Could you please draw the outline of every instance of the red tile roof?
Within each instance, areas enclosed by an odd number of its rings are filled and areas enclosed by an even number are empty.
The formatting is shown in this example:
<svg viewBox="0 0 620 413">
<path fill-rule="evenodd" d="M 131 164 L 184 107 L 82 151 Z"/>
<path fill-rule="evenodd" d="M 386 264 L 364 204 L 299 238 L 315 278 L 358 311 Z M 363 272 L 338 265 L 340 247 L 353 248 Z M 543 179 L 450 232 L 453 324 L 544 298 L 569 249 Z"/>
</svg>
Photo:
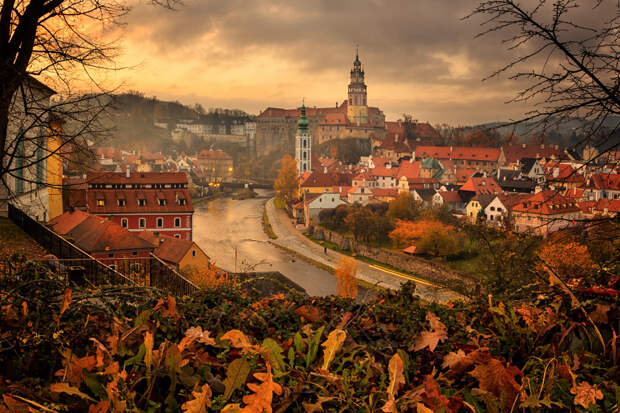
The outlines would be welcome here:
<svg viewBox="0 0 620 413">
<path fill-rule="evenodd" d="M 558 192 L 551 190 L 546 190 L 530 196 L 517 204 L 512 209 L 513 211 L 539 214 L 546 215 L 555 215 L 580 211 L 580 209 L 575 202 L 563 196 Z"/>
<path fill-rule="evenodd" d="M 533 194 L 525 193 L 505 193 L 503 194 L 499 194 L 498 197 L 502 204 L 509 210 L 511 210 L 513 206 L 518 204 L 518 203 L 523 201 L 531 196 Z"/>
<path fill-rule="evenodd" d="M 90 184 L 170 184 L 174 183 L 179 184 L 187 184 L 187 176 L 185 172 L 138 172 L 130 171 L 130 177 L 126 177 L 126 172 L 91 172 L 87 174 L 87 182 Z"/>
<path fill-rule="evenodd" d="M 596 206 L 596 210 L 600 212 L 605 212 L 607 209 L 607 213 L 616 213 L 614 214 L 620 213 L 620 200 L 618 199 L 601 199 L 597 202 Z"/>
<path fill-rule="evenodd" d="M 602 190 L 620 190 L 620 174 L 601 173 L 592 175 L 587 185 L 588 188 Z"/>
<path fill-rule="evenodd" d="M 483 194 L 498 194 L 503 193 L 503 191 L 497 182 L 493 178 L 485 177 L 472 177 L 458 190 L 470 192 L 474 192 L 478 195 Z"/>
<path fill-rule="evenodd" d="M 109 251 L 140 250 L 151 250 L 153 247 L 150 243 L 125 229 L 114 222 L 97 216 L 78 211 L 67 212 L 51 221 L 50 223 L 53 230 L 71 240 L 80 248 L 90 253 Z M 75 225 L 78 220 L 80 222 Z"/>
<path fill-rule="evenodd" d="M 508 164 L 514 163 L 524 158 L 554 158 L 563 160 L 569 158 L 564 151 L 551 145 L 532 145 L 517 144 L 504 146 L 501 149 Z"/>
<path fill-rule="evenodd" d="M 576 183 L 585 183 L 585 178 L 580 174 L 569 164 L 560 163 L 549 161 L 544 165 L 543 170 L 546 176 L 546 180 L 552 182 L 556 181 Z"/>
<path fill-rule="evenodd" d="M 232 160 L 232 157 L 225 152 L 219 149 L 217 150 L 202 150 L 197 156 L 198 159 L 203 160 Z"/>
<path fill-rule="evenodd" d="M 414 179 L 419 177 L 420 171 L 420 161 L 416 161 L 412 162 L 406 160 L 401 162 L 400 163 L 395 176 L 399 178 L 403 176 L 407 177 L 408 180 Z"/>
<path fill-rule="evenodd" d="M 152 253 L 164 261 L 178 265 L 189 250 L 194 245 L 193 241 L 179 239 L 166 236 L 161 238 L 161 244 Z"/>
<path fill-rule="evenodd" d="M 302 187 L 321 187 L 344 186 L 350 186 L 352 179 L 352 174 L 344 173 L 323 173 L 323 171 L 314 171 L 299 185 Z"/>
<path fill-rule="evenodd" d="M 374 197 L 397 197 L 398 195 L 398 189 L 394 188 L 371 188 L 371 191 Z"/>
<path fill-rule="evenodd" d="M 136 213 L 150 214 L 155 213 L 192 213 L 194 209 L 187 189 L 159 189 L 123 190 L 109 190 L 89 189 L 86 193 L 88 209 L 89 212 L 99 215 L 111 214 Z M 146 200 L 146 206 L 139 206 L 138 199 L 142 199 Z M 119 199 L 125 199 L 125 206 L 119 206 L 118 202 Z M 185 205 L 181 205 L 176 200 L 185 199 Z M 159 205 L 159 199 L 165 199 L 165 205 Z M 99 206 L 97 200 L 104 200 L 104 206 Z"/>
<path fill-rule="evenodd" d="M 439 160 L 448 159 L 468 160 L 487 161 L 497 161 L 500 154 L 500 149 L 484 147 L 460 147 L 438 146 L 416 146 L 416 157 L 432 157 Z"/>
<path fill-rule="evenodd" d="M 452 203 L 459 203 L 463 202 L 463 201 L 458 191 L 440 191 L 442 192 L 438 192 L 445 202 Z"/>
</svg>

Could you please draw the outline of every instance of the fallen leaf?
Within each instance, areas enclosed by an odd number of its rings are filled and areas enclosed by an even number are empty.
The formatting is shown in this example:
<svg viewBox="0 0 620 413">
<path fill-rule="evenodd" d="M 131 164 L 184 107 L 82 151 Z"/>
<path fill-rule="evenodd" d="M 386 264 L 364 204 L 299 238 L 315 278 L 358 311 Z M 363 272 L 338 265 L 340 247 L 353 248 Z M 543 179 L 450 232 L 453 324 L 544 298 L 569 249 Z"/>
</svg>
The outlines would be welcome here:
<svg viewBox="0 0 620 413">
<path fill-rule="evenodd" d="M 62 302 L 60 310 L 60 315 L 61 315 L 67 310 L 72 299 L 72 291 L 70 288 L 66 288 L 64 292 L 63 302 Z"/>
<path fill-rule="evenodd" d="M 579 405 L 588 410 L 590 404 L 596 404 L 596 400 L 602 400 L 604 397 L 601 391 L 599 390 L 597 385 L 592 385 L 584 381 L 579 384 L 571 388 L 570 393 L 575 394 L 574 403 L 575 405 Z"/>
<path fill-rule="evenodd" d="M 211 397 L 212 393 L 209 385 L 205 383 L 200 389 L 199 391 L 192 391 L 192 395 L 194 396 L 194 399 L 186 402 L 180 408 L 186 413 L 208 413 L 207 407 L 211 407 Z"/>
<path fill-rule="evenodd" d="M 324 347 L 324 359 L 322 367 L 323 370 L 328 370 L 329 365 L 335 356 L 342 346 L 346 338 L 346 332 L 340 329 L 336 329 L 329 333 L 327 340 L 321 345 Z"/>
<path fill-rule="evenodd" d="M 78 358 L 69 350 L 68 350 L 63 353 L 64 360 L 63 361 L 64 368 L 55 373 L 56 376 L 65 377 L 67 382 L 75 386 L 79 386 L 84 378 L 83 369 L 90 371 L 96 366 L 96 360 L 94 356 L 89 356 Z"/>
<path fill-rule="evenodd" d="M 224 379 L 223 383 L 225 386 L 224 398 L 227 400 L 231 397 L 234 391 L 240 388 L 245 384 L 248 375 L 250 371 L 250 366 L 248 362 L 243 358 L 237 358 L 230 363 L 227 369 L 225 381 Z"/>
<path fill-rule="evenodd" d="M 430 351 L 434 351 L 440 341 L 445 341 L 447 338 L 447 329 L 437 316 L 430 312 L 427 312 L 426 319 L 429 321 L 431 329 L 423 332 L 417 337 L 415 343 L 409 350 L 418 351 L 427 347 L 428 347 Z"/>
<path fill-rule="evenodd" d="M 315 323 L 320 321 L 320 314 L 318 309 L 314 306 L 302 305 L 302 306 L 294 310 L 293 313 L 299 316 L 307 321 Z"/>
<path fill-rule="evenodd" d="M 209 331 L 203 331 L 201 327 L 197 326 L 198 327 L 190 327 L 186 332 L 185 336 L 180 342 L 178 346 L 181 352 L 195 341 L 208 345 L 214 345 L 216 344 L 215 340 L 211 337 Z"/>
<path fill-rule="evenodd" d="M 611 309 L 611 306 L 602 304 L 596 304 L 595 308 L 590 314 L 590 316 L 594 322 L 601 324 L 607 324 L 608 322 L 607 312 Z"/>
<path fill-rule="evenodd" d="M 95 405 L 90 405 L 89 408 L 88 413 L 107 413 L 109 409 L 109 402 L 104 400 L 105 401 L 101 401 Z"/>
<path fill-rule="evenodd" d="M 62 382 L 64 383 L 54 383 L 50 385 L 50 391 L 54 393 L 65 393 L 71 395 L 75 395 L 83 399 L 89 400 L 95 402 L 95 400 L 86 394 L 82 392 L 76 387 L 71 386 L 69 383 Z"/>
<path fill-rule="evenodd" d="M 261 381 L 261 384 L 251 383 L 246 384 L 248 388 L 253 391 L 253 394 L 247 395 L 242 398 L 243 402 L 247 405 L 243 408 L 243 412 L 254 413 L 262 413 L 265 411 L 268 413 L 272 413 L 272 406 L 273 394 L 279 395 L 282 394 L 282 387 L 273 381 L 273 377 L 271 371 L 271 366 L 267 363 L 267 373 L 255 373 L 254 377 Z"/>
<path fill-rule="evenodd" d="M 144 338 L 144 342 L 145 350 L 144 361 L 146 368 L 147 372 L 147 376 L 150 376 L 153 359 L 153 355 L 154 339 L 153 335 L 150 331 L 146 331 Z"/>
<path fill-rule="evenodd" d="M 404 363 L 400 356 L 396 352 L 389 361 L 388 368 L 390 382 L 387 389 L 388 399 L 387 403 L 382 408 L 383 411 L 387 413 L 397 413 L 395 397 L 401 386 L 405 384 L 405 378 L 403 374 L 404 368 Z"/>
<path fill-rule="evenodd" d="M 168 296 L 165 302 L 163 298 L 160 298 L 154 309 L 155 311 L 160 309 L 163 314 L 169 317 L 175 317 L 177 314 L 177 309 L 176 300 L 173 296 L 169 295 Z"/>
<path fill-rule="evenodd" d="M 521 388 L 515 378 L 524 376 L 519 368 L 515 366 L 505 366 L 500 360 L 490 357 L 486 362 L 478 364 L 469 374 L 478 379 L 481 390 L 490 392 L 499 398 L 504 394 L 505 398 L 506 406 L 511 407 Z"/>
<path fill-rule="evenodd" d="M 252 346 L 245 334 L 239 330 L 231 330 L 226 333 L 220 337 L 220 340 L 226 340 L 230 341 L 232 346 L 238 348 L 247 348 Z"/>
</svg>

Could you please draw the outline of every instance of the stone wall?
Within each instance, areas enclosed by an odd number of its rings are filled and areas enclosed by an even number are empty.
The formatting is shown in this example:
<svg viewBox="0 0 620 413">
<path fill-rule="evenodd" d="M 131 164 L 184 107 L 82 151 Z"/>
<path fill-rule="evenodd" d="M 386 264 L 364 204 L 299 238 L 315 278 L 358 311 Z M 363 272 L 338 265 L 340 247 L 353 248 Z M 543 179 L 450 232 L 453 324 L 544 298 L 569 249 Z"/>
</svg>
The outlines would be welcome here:
<svg viewBox="0 0 620 413">
<path fill-rule="evenodd" d="M 477 286 L 475 281 L 443 265 L 427 261 L 421 258 L 379 248 L 373 247 L 368 245 L 346 237 L 341 234 L 321 227 L 317 227 L 314 232 L 315 239 L 323 239 L 338 245 L 341 250 L 348 250 L 356 254 L 390 266 L 394 268 L 409 272 L 428 280 L 455 290 L 461 292 L 471 294 L 475 293 Z"/>
</svg>

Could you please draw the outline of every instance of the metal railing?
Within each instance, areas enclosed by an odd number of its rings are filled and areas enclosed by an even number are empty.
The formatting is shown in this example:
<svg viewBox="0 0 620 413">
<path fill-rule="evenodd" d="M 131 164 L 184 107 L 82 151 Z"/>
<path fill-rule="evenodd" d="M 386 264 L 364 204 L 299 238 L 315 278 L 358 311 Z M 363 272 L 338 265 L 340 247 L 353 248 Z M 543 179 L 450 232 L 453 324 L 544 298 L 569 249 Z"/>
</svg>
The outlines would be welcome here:
<svg viewBox="0 0 620 413">
<path fill-rule="evenodd" d="M 17 225 L 46 249 L 51 254 L 57 259 L 41 260 L 51 268 L 68 274 L 70 278 L 78 279 L 82 278 L 93 285 L 114 284 L 124 284 L 142 286 L 150 286 L 163 289 L 177 295 L 188 295 L 199 290 L 197 286 L 152 254 L 147 258 L 109 258 L 98 260 L 63 237 L 30 217 L 22 211 L 9 203 L 9 218 Z"/>
</svg>

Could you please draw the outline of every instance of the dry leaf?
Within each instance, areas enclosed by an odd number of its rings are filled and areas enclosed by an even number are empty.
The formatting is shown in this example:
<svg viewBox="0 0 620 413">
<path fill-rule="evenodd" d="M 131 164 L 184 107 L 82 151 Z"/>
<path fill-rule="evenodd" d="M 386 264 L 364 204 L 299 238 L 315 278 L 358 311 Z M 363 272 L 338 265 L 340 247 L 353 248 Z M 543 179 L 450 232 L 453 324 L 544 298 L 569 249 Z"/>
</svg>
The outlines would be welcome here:
<svg viewBox="0 0 620 413">
<path fill-rule="evenodd" d="M 150 376 L 153 358 L 153 354 L 154 340 L 153 334 L 148 330 L 145 334 L 144 338 L 145 352 L 144 361 L 146 368 L 147 372 L 147 376 Z"/>
<path fill-rule="evenodd" d="M 198 327 L 190 327 L 186 332 L 185 337 L 181 341 L 178 346 L 181 352 L 195 341 L 209 345 L 214 345 L 216 344 L 215 340 L 211 337 L 209 331 L 203 331 L 199 325 Z"/>
<path fill-rule="evenodd" d="M 282 394 L 282 387 L 273 381 L 273 377 L 271 371 L 271 366 L 267 363 L 267 373 L 255 373 L 254 377 L 261 381 L 261 384 L 251 383 L 247 384 L 248 388 L 255 393 L 244 396 L 242 400 L 246 405 L 242 411 L 249 413 L 262 413 L 265 411 L 268 413 L 272 413 L 272 406 L 271 406 L 274 393 L 278 395 Z"/>
<path fill-rule="evenodd" d="M 307 321 L 315 323 L 320 321 L 320 313 L 318 309 L 313 306 L 303 305 L 293 311 L 294 313 Z"/>
<path fill-rule="evenodd" d="M 79 386 L 83 379 L 83 368 L 90 372 L 96 365 L 96 360 L 94 356 L 88 356 L 80 358 L 76 358 L 70 350 L 66 350 L 63 354 L 64 358 L 63 362 L 64 368 L 55 373 L 56 376 L 65 377 L 66 381 L 75 386 Z"/>
<path fill-rule="evenodd" d="M 66 288 L 64 294 L 63 301 L 61 305 L 60 311 L 60 315 L 61 315 L 67 310 L 72 299 L 72 291 L 70 288 Z"/>
<path fill-rule="evenodd" d="M 571 393 L 575 394 L 574 403 L 575 405 L 579 405 L 588 410 L 590 404 L 596 404 L 596 400 L 602 400 L 604 396 L 600 390 L 599 390 L 597 385 L 593 386 L 587 382 L 583 381 L 578 385 L 571 387 Z"/>
<path fill-rule="evenodd" d="M 89 400 L 94 402 L 95 400 L 86 394 L 81 392 L 77 387 L 73 387 L 68 383 L 54 383 L 50 385 L 50 391 L 56 393 L 65 393 L 71 395 L 75 395 L 83 399 Z"/>
<path fill-rule="evenodd" d="M 602 304 L 596 304 L 595 308 L 590 314 L 590 316 L 594 322 L 601 324 L 607 324 L 608 322 L 607 312 L 611 309 L 611 306 Z"/>
<path fill-rule="evenodd" d="M 251 347 L 251 344 L 245 334 L 239 330 L 231 330 L 226 333 L 220 337 L 220 340 L 226 340 L 230 341 L 232 346 L 238 348 L 244 348 Z"/>
<path fill-rule="evenodd" d="M 500 360 L 490 357 L 486 362 L 478 364 L 470 374 L 478 380 L 480 385 L 480 389 L 489 392 L 500 398 L 504 393 L 507 407 L 511 406 L 520 390 L 521 386 L 516 382 L 516 377 L 524 376 L 520 369 L 515 366 L 505 366 Z"/>
<path fill-rule="evenodd" d="M 437 316 L 430 312 L 427 312 L 426 319 L 429 321 L 431 329 L 428 331 L 424 331 L 416 338 L 416 342 L 409 350 L 418 351 L 427 347 L 432 351 L 436 348 L 439 342 L 447 340 L 447 329 Z"/>
<path fill-rule="evenodd" d="M 155 311 L 161 309 L 161 313 L 169 317 L 175 317 L 177 314 L 177 310 L 176 299 L 172 296 L 170 294 L 165 302 L 163 298 L 160 298 L 154 309 Z"/>
<path fill-rule="evenodd" d="M 328 370 L 329 365 L 335 356 L 342 346 L 346 338 L 346 332 L 340 329 L 336 329 L 329 333 L 327 340 L 321 345 L 324 347 L 324 359 L 322 367 L 323 370 Z"/>
<path fill-rule="evenodd" d="M 88 413 L 107 413 L 109 409 L 109 402 L 107 401 L 101 401 L 95 405 L 90 405 L 89 408 Z"/>
<path fill-rule="evenodd" d="M 388 369 L 390 381 L 387 389 L 388 399 L 387 403 L 382 408 L 383 411 L 387 413 L 397 413 L 395 397 L 401 386 L 405 384 L 405 378 L 403 374 L 404 368 L 404 364 L 397 352 L 389 361 Z"/>
<path fill-rule="evenodd" d="M 192 391 L 192 395 L 194 396 L 194 399 L 186 402 L 180 408 L 186 413 L 208 413 L 207 407 L 211 407 L 211 398 L 212 392 L 208 384 L 205 383 L 199 391 Z"/>
</svg>

